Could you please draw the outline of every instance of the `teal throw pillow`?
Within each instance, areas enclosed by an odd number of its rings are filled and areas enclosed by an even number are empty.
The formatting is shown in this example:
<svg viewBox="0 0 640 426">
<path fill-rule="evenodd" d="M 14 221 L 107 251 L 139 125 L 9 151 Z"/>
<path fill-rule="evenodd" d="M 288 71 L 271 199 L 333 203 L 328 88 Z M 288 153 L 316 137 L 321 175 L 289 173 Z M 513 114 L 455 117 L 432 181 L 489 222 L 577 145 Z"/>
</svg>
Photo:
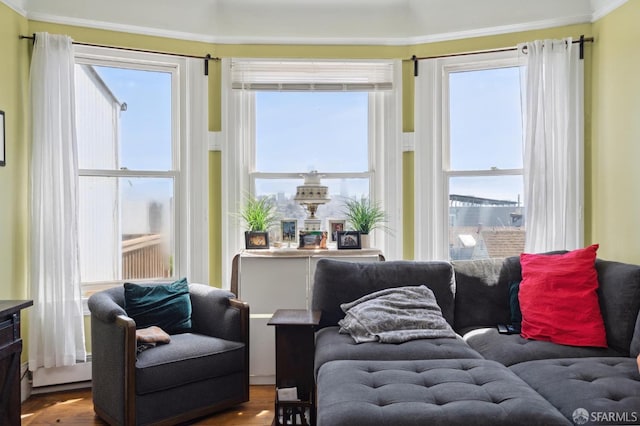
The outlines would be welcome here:
<svg viewBox="0 0 640 426">
<path fill-rule="evenodd" d="M 125 309 L 127 313 L 136 323 L 136 328 L 138 329 L 156 326 L 171 334 L 186 332 L 191 329 L 191 316 L 192 310 L 187 279 L 183 278 L 170 284 L 151 284 L 147 285 L 130 283 L 124 283 Z"/>
</svg>

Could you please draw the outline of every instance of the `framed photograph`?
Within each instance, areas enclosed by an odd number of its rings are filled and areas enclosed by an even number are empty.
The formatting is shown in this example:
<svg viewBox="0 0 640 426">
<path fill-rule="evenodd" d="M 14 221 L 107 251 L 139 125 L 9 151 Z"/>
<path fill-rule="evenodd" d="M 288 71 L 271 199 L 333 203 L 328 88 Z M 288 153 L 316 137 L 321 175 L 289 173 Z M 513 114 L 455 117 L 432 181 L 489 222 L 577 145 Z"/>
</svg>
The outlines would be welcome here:
<svg viewBox="0 0 640 426">
<path fill-rule="evenodd" d="M 327 235 L 327 231 L 300 231 L 299 236 L 298 249 L 326 249 Z"/>
<path fill-rule="evenodd" d="M 281 241 L 288 243 L 295 243 L 297 239 L 298 229 L 297 231 L 298 225 L 297 227 L 298 222 L 297 219 L 285 219 L 281 221 Z"/>
<path fill-rule="evenodd" d="M 245 231 L 245 243 L 246 249 L 269 249 L 269 233 L 260 231 Z"/>
<path fill-rule="evenodd" d="M 361 249 L 361 244 L 360 233 L 355 231 L 341 231 L 343 232 L 338 232 L 337 237 L 337 249 Z"/>
<path fill-rule="evenodd" d="M 5 116 L 4 111 L 0 111 L 0 166 L 5 166 L 6 164 L 5 138 Z"/>
<path fill-rule="evenodd" d="M 337 241 L 338 232 L 345 231 L 346 229 L 346 219 L 328 219 L 328 224 L 327 228 L 330 236 L 330 241 L 334 243 Z"/>
</svg>

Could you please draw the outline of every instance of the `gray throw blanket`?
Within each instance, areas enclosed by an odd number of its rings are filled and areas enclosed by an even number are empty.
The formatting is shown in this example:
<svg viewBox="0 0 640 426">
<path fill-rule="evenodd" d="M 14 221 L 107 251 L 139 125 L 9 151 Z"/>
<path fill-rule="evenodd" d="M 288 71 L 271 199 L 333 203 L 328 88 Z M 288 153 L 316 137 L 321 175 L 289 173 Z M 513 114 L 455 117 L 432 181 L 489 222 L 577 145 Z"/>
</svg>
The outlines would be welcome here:
<svg viewBox="0 0 640 426">
<path fill-rule="evenodd" d="M 384 289 L 364 296 L 352 302 L 341 305 L 341 309 L 346 313 L 345 318 L 339 321 L 340 333 L 350 334 L 356 343 L 371 342 L 378 341 L 384 343 L 399 343 L 414 339 L 431 338 L 455 338 L 456 334 L 444 318 L 433 293 L 430 289 L 423 285 Z"/>
</svg>

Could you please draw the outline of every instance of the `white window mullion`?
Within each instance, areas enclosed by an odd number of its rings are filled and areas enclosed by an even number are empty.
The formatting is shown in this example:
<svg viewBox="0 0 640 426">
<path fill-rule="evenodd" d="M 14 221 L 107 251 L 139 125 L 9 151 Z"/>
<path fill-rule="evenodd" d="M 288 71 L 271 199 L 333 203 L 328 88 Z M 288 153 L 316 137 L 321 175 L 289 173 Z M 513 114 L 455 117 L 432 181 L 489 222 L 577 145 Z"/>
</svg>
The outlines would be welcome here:
<svg viewBox="0 0 640 426">
<path fill-rule="evenodd" d="M 371 95 L 373 107 L 370 109 L 375 112 L 369 120 L 376 129 L 374 142 L 371 148 L 372 153 L 372 165 L 375 172 L 374 186 L 372 193 L 374 199 L 379 201 L 387 214 L 388 222 L 386 226 L 390 229 L 386 231 L 380 230 L 375 231 L 375 240 L 376 246 L 381 248 L 388 259 L 403 259 L 403 253 L 402 222 L 403 224 L 402 195 L 402 160 L 401 137 L 401 107 L 402 103 L 401 66 L 399 61 L 394 64 L 394 90 L 387 92 L 376 92 Z"/>
<path fill-rule="evenodd" d="M 207 154 L 208 136 L 207 108 L 208 78 L 202 74 L 202 61 L 197 59 L 187 59 L 182 81 L 183 91 L 186 95 L 180 98 L 183 100 L 181 121 L 186 124 L 181 130 L 182 149 L 181 166 L 180 193 L 184 201 L 175 204 L 181 208 L 180 220 L 179 225 L 186 231 L 181 233 L 181 240 L 182 252 L 180 269 L 192 282 L 209 283 L 209 243 L 208 178 L 208 158 Z"/>
<path fill-rule="evenodd" d="M 244 91 L 231 91 L 230 68 L 231 60 L 227 58 L 222 58 L 222 104 L 227 108 L 222 108 L 222 174 L 222 248 L 222 287 L 227 289 L 230 284 L 231 274 L 231 268 L 233 257 L 242 247 L 243 242 L 237 218 L 234 214 L 242 202 L 242 196 L 249 190 L 248 175 L 249 169 L 245 152 L 246 134 L 244 130 L 245 120 L 246 97 Z"/>
<path fill-rule="evenodd" d="M 416 94 L 415 114 L 416 118 L 415 175 L 416 196 L 415 201 L 415 260 L 443 260 L 449 258 L 445 250 L 446 224 L 448 217 L 445 207 L 449 203 L 443 203 L 446 197 L 446 183 L 442 172 L 443 168 L 442 159 L 442 115 L 441 104 L 442 92 L 436 76 L 439 61 L 433 60 L 426 60 L 419 63 L 420 74 L 416 79 Z"/>
</svg>

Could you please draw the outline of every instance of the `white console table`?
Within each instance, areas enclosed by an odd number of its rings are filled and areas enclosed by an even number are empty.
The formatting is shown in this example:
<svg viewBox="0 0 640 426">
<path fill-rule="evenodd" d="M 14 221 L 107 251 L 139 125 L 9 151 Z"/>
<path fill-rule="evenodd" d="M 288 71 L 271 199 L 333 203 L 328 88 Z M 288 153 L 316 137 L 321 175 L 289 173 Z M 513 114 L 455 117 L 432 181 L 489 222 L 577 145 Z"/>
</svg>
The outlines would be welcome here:
<svg viewBox="0 0 640 426">
<path fill-rule="evenodd" d="M 250 307 L 250 380 L 252 384 L 275 384 L 275 339 L 274 328 L 266 326 L 277 309 L 310 309 L 314 273 L 318 260 L 322 258 L 331 258 L 348 261 L 367 262 L 376 262 L 384 259 L 380 250 L 374 249 L 348 250 L 327 249 L 317 250 L 280 249 L 268 250 L 244 250 L 235 258 L 234 279 L 238 288 L 232 288 L 240 299 L 248 303 Z"/>
</svg>

